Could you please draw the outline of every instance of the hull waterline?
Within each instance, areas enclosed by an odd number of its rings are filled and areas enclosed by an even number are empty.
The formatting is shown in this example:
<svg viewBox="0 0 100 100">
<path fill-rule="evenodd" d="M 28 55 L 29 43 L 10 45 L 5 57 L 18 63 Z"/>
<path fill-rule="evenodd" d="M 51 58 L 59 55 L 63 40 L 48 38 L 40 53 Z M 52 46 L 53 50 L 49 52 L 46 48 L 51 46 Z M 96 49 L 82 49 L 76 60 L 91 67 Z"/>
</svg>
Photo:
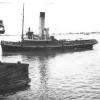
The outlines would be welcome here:
<svg viewBox="0 0 100 100">
<path fill-rule="evenodd" d="M 81 49 L 86 50 L 84 49 L 88 50 L 86 49 L 92 49 L 93 48 L 93 44 L 88 44 L 86 45 L 78 45 L 74 46 L 76 45 L 68 46 L 56 46 L 52 47 L 48 46 L 48 47 L 43 46 L 45 47 L 41 46 L 36 46 L 38 47 L 34 46 L 18 46 L 14 45 L 16 46 L 8 45 L 1 45 L 2 47 L 2 51 L 8 52 L 12 51 L 10 52 L 23 51 L 37 51 L 50 50 L 83 50 Z"/>
</svg>

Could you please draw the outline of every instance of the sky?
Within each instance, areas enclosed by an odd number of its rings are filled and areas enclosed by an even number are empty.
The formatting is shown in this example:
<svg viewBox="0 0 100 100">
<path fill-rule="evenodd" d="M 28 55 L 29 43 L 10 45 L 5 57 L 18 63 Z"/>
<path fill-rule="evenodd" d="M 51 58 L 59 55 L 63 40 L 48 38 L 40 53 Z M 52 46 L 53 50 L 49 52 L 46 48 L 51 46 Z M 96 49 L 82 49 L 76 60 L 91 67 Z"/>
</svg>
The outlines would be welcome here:
<svg viewBox="0 0 100 100">
<path fill-rule="evenodd" d="M 0 19 L 3 20 L 5 28 L 6 34 L 21 34 L 22 30 L 22 20 L 23 2 L 25 6 L 24 7 L 25 11 L 24 15 L 25 19 L 24 26 L 24 32 L 25 34 L 28 29 L 29 26 L 33 32 L 34 31 L 37 35 L 38 34 L 39 22 L 39 13 L 43 11 L 46 12 L 45 27 L 49 27 L 49 33 L 59 33 L 78 32 L 85 32 L 100 31 L 100 0 L 0 0 Z"/>
</svg>

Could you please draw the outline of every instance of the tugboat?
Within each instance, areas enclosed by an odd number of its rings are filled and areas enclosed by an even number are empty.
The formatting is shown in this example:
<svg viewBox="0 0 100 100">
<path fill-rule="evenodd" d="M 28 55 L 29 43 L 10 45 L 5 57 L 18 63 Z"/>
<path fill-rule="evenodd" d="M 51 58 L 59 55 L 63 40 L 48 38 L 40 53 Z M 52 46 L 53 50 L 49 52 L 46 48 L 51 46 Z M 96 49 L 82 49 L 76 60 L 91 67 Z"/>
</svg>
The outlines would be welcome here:
<svg viewBox="0 0 100 100">
<path fill-rule="evenodd" d="M 4 25 L 2 20 L 0 20 L 0 34 L 4 34 L 5 30 Z"/>
<path fill-rule="evenodd" d="M 49 36 L 49 28 L 45 28 L 45 12 L 40 12 L 40 16 L 39 18 L 40 20 L 39 35 L 37 36 L 30 31 L 30 27 L 29 30 L 26 35 L 27 35 L 28 38 L 26 40 L 23 36 L 24 20 L 24 6 L 23 8 L 23 14 L 22 29 L 22 34 L 21 41 L 19 42 L 2 41 L 1 42 L 2 51 L 9 51 L 7 52 L 12 51 L 10 52 L 17 51 L 32 51 L 37 50 L 35 51 L 40 50 L 55 50 L 70 49 L 74 50 L 81 49 L 92 49 L 93 45 L 97 43 L 97 40 L 93 39 L 83 40 L 58 40 L 54 38 L 56 37 L 52 36 Z"/>
<path fill-rule="evenodd" d="M 28 86 L 28 84 L 30 81 L 28 74 L 28 68 L 29 64 L 21 63 L 22 62 L 12 63 L 0 62 L 0 92 L 7 91 L 5 92 L 12 90 L 20 89 L 21 88 L 25 88 L 23 87 Z"/>
</svg>

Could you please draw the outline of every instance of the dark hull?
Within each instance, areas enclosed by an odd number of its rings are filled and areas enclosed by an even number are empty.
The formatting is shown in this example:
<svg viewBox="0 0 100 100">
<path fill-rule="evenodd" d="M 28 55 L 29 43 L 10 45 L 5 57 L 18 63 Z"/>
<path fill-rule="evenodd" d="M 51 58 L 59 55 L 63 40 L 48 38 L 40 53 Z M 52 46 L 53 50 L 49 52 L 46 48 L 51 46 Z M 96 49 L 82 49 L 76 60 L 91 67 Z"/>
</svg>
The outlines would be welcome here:
<svg viewBox="0 0 100 100">
<path fill-rule="evenodd" d="M 28 68 L 29 64 L 21 63 L 22 62 L 14 63 L 8 63 L 0 62 L 0 95 L 2 91 L 3 92 L 8 92 L 14 90 L 20 89 L 25 87 L 29 85 L 28 84 L 30 81 L 28 73 Z"/>
<path fill-rule="evenodd" d="M 1 45 L 2 49 L 2 51 L 8 52 L 12 51 L 10 52 L 23 51 L 35 51 L 39 50 L 37 51 L 41 50 L 39 51 L 44 50 L 80 50 L 84 49 L 82 50 L 88 49 L 92 49 L 93 48 L 93 44 L 77 45 L 72 45 L 68 46 L 70 45 L 66 46 L 68 45 L 62 46 L 57 46 L 51 47 L 47 46 L 49 47 L 45 46 L 43 47 L 39 46 L 35 47 L 37 46 L 22 46 L 12 45 L 14 46 L 10 45 L 3 45 L 5 44 Z"/>
<path fill-rule="evenodd" d="M 29 87 L 28 83 L 30 82 L 30 79 L 24 80 L 26 79 L 22 80 L 19 80 L 18 82 L 18 80 L 14 82 L 12 82 L 9 84 L 4 84 L 0 86 L 0 95 L 2 91 L 3 92 L 5 92 L 3 93 L 10 92 L 24 89 L 25 88 Z"/>
</svg>

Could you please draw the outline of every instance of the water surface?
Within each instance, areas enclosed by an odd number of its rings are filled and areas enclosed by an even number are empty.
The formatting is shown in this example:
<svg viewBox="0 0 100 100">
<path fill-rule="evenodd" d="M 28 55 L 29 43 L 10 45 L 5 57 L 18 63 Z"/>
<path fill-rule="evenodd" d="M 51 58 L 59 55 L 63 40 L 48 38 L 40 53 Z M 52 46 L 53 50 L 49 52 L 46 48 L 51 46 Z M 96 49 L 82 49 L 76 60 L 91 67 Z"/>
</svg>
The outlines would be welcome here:
<svg viewBox="0 0 100 100">
<path fill-rule="evenodd" d="M 23 90 L 19 90 L 12 93 L 8 93 L 4 95 L 0 95 L 0 98 L 3 100 L 100 100 L 100 45 L 99 43 L 93 47 L 93 50 L 77 51 L 78 52 L 70 51 L 52 51 L 54 52 L 47 51 L 23 52 L 12 52 L 14 53 L 2 52 L 1 48 L 0 50 L 1 54 L 0 56 L 0 59 L 5 62 L 15 62 L 20 61 L 25 63 L 29 63 L 29 76 L 31 80 L 32 81 L 28 84 L 31 86 Z M 98 40 L 99 42 L 100 35 L 96 35 L 95 38 L 99 39 Z"/>
</svg>

